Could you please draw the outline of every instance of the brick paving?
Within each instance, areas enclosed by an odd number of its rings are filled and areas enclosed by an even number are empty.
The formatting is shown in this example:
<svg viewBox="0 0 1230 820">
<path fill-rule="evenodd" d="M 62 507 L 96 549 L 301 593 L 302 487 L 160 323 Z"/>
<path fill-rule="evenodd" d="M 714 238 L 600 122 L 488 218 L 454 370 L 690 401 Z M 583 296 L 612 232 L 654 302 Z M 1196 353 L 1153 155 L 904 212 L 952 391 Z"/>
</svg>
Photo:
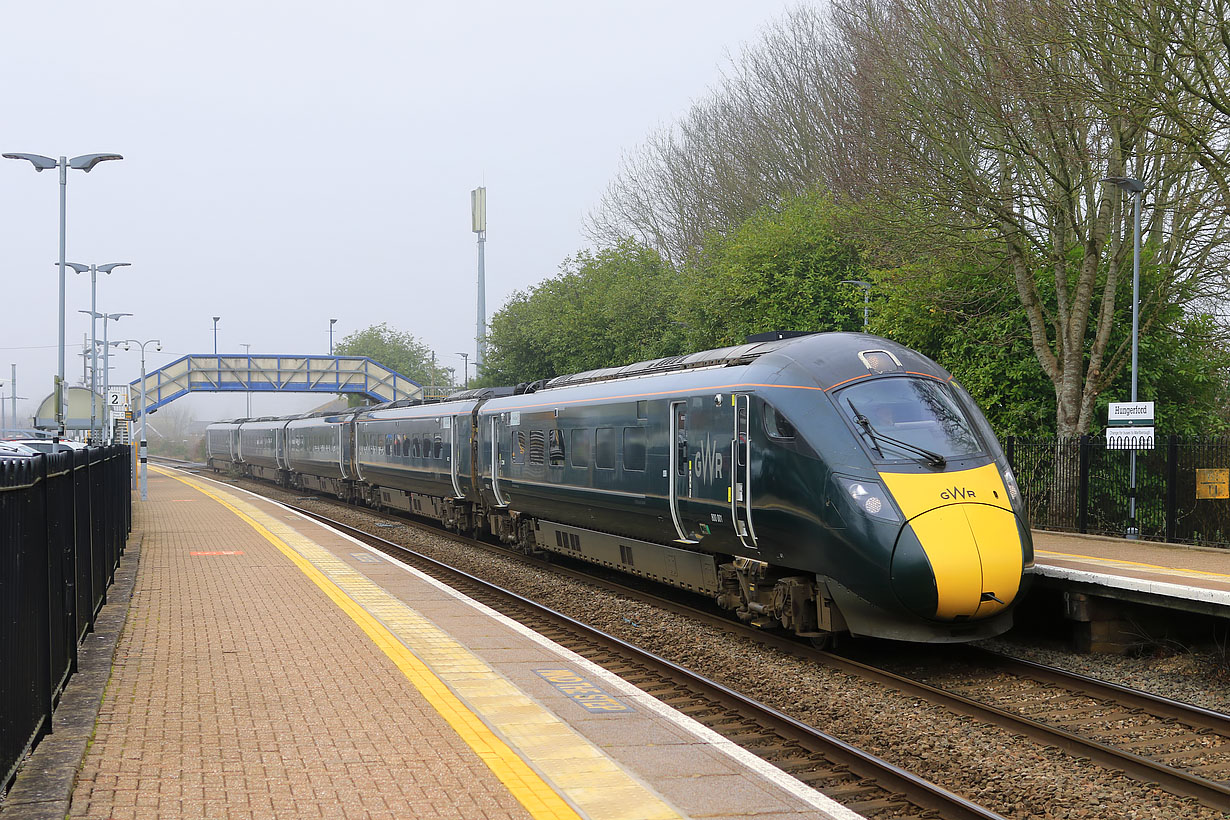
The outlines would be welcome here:
<svg viewBox="0 0 1230 820">
<path fill-rule="evenodd" d="M 136 506 L 134 527 L 145 534 L 132 603 L 93 740 L 77 779 L 70 818 L 527 818 L 526 811 L 442 718 L 407 685 L 404 676 L 314 584 L 248 525 L 216 503 L 172 479 L 150 474 L 150 501 Z M 234 552 L 242 554 L 195 555 L 191 552 Z"/>
</svg>

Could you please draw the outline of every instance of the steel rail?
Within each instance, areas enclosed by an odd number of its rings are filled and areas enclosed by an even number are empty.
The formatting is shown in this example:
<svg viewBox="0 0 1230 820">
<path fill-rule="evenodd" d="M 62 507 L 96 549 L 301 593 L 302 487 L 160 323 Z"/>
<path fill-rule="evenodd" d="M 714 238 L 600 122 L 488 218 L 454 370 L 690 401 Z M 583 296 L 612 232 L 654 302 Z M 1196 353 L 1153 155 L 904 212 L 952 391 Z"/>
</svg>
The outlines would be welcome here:
<svg viewBox="0 0 1230 820">
<path fill-rule="evenodd" d="M 754 634 L 755 640 L 801 657 L 813 659 L 840 670 L 945 707 L 956 713 L 1020 734 L 1044 745 L 1053 746 L 1077 757 L 1085 757 L 1111 770 L 1118 770 L 1138 781 L 1157 784 L 1173 794 L 1190 797 L 1220 811 L 1230 812 L 1230 785 L 1206 779 L 1147 758 L 999 708 L 834 653 L 806 647 L 793 638 L 761 631 L 720 616 L 612 581 L 545 562 L 540 562 L 555 571 L 652 602 L 671 611 L 697 619 L 735 634 Z M 514 557 L 516 553 L 431 527 L 433 533 L 470 546 L 478 546 Z M 383 540 L 360 529 L 339 524 L 365 537 Z M 418 523 L 402 517 L 387 516 L 414 527 Z M 327 520 L 325 516 L 300 509 L 303 514 Z M 411 551 L 394 543 L 394 549 Z M 1117 685 L 1107 683 L 1108 691 Z M 1147 693 L 1137 693 L 1148 699 Z"/>
<path fill-rule="evenodd" d="M 887 792 L 905 794 L 908 801 L 926 810 L 935 811 L 948 820 L 1005 820 L 1002 816 L 895 765 L 675 663 L 518 594 L 411 549 L 311 510 L 282 502 L 283 506 L 385 550 L 410 557 L 415 561 L 500 597 L 534 613 L 566 626 L 570 631 L 581 634 L 588 640 L 633 658 L 638 663 L 664 675 L 684 680 L 706 697 L 737 713 L 749 716 L 784 738 L 816 750 L 834 762 L 861 776 L 875 779 Z"/>
</svg>

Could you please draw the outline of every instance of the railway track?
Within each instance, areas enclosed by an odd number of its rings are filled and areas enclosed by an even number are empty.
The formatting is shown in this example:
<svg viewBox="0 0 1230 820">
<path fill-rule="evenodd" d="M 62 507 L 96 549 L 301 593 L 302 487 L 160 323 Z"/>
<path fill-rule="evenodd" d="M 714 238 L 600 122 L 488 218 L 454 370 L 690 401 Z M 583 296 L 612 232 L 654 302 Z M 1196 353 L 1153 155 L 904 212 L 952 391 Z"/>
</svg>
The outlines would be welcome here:
<svg viewBox="0 0 1230 820">
<path fill-rule="evenodd" d="M 973 648 L 942 648 L 942 670 L 933 657 L 907 675 L 846 655 L 816 650 L 785 636 L 752 629 L 716 612 L 708 612 L 629 585 L 545 562 L 536 562 L 554 571 L 655 605 L 734 634 L 754 633 L 755 641 L 876 683 L 1079 757 L 1146 783 L 1155 783 L 1173 794 L 1190 797 L 1221 812 L 1230 812 L 1230 716 L 1048 667 Z M 434 530 L 435 534 L 510 556 L 510 551 Z M 345 525 L 339 525 L 363 539 L 376 537 Z M 402 517 L 377 515 L 410 526 L 418 525 Z M 953 675 L 952 664 L 962 664 L 961 675 Z M 782 767 L 791 772 L 799 764 L 788 761 Z M 944 817 L 959 816 L 930 805 Z M 325 518 L 316 512 L 300 510 L 311 517 Z M 938 679 L 949 681 L 940 686 L 926 682 Z M 837 793 L 831 795 L 861 810 Z"/>
<path fill-rule="evenodd" d="M 607 669 L 842 804 L 870 818 L 920 818 L 941 817 L 953 820 L 1003 820 L 1002 816 L 744 695 L 597 629 L 408 548 L 302 507 L 288 505 L 292 510 L 336 528 L 421 570 Z"/>
</svg>

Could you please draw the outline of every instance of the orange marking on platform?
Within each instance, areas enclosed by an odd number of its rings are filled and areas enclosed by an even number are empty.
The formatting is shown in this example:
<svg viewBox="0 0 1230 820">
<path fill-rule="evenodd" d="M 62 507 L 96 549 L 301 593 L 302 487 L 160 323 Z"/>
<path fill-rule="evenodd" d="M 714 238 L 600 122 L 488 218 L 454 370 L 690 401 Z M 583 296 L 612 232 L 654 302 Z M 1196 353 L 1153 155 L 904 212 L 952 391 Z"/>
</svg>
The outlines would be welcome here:
<svg viewBox="0 0 1230 820">
<path fill-rule="evenodd" d="M 218 556 L 243 555 L 243 551 L 235 551 L 230 550 L 226 551 L 192 551 L 188 554 L 191 556 Z"/>
</svg>

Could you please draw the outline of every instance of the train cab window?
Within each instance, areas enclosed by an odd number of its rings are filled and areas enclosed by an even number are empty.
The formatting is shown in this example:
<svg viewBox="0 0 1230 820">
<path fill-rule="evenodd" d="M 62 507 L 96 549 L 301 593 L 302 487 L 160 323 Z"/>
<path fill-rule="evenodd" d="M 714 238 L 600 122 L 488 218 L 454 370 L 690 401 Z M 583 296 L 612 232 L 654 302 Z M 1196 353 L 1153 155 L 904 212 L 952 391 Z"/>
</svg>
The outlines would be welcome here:
<svg viewBox="0 0 1230 820">
<path fill-rule="evenodd" d="M 441 436 L 435 436 L 433 443 L 433 457 L 437 459 L 442 458 L 443 444 Z"/>
<path fill-rule="evenodd" d="M 839 407 L 873 455 L 885 460 L 920 460 L 934 457 L 959 458 L 976 455 L 985 449 L 973 425 L 948 386 L 938 380 L 910 377 L 890 377 L 863 381 L 840 391 L 836 398 Z"/>
<path fill-rule="evenodd" d="M 598 428 L 596 432 L 595 466 L 604 469 L 614 469 L 616 460 L 617 442 L 616 432 L 614 428 Z"/>
<path fill-rule="evenodd" d="M 764 422 L 766 431 L 771 438 L 782 439 L 793 439 L 796 434 L 794 426 L 778 410 L 766 403 L 764 407 Z"/>
<path fill-rule="evenodd" d="M 646 433 L 644 428 L 636 427 L 624 428 L 623 434 L 624 438 L 623 447 L 623 466 L 625 470 L 644 471 L 646 467 Z"/>
<path fill-rule="evenodd" d="M 571 446 L 570 460 L 573 467 L 586 468 L 590 466 L 591 446 L 591 431 L 586 428 L 572 429 L 570 434 Z"/>
<path fill-rule="evenodd" d="M 560 431 L 554 427 L 548 430 L 547 442 L 548 446 L 548 459 L 550 466 L 556 467 L 563 466 L 565 461 L 565 451 L 563 438 Z"/>
</svg>

